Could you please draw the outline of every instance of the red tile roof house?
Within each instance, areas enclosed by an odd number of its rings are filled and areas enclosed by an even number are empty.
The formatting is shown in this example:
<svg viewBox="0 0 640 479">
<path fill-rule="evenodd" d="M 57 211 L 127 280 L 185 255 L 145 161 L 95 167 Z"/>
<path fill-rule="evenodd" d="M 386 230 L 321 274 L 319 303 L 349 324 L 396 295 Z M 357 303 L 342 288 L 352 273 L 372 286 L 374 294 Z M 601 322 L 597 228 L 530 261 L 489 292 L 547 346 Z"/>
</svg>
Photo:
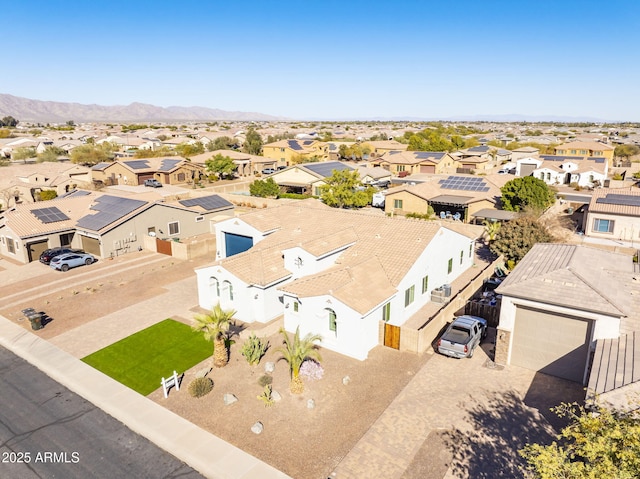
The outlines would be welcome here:
<svg viewBox="0 0 640 479">
<path fill-rule="evenodd" d="M 283 316 L 285 329 L 293 333 L 299 326 L 301 335 L 316 333 L 322 336 L 322 346 L 353 358 L 364 360 L 372 348 L 379 344 L 379 329 L 381 321 L 400 326 L 430 300 L 431 291 L 454 280 L 473 265 L 475 234 L 464 235 L 436 222 L 398 219 L 330 208 L 316 200 L 310 199 L 250 213 L 216 224 L 216 230 L 219 260 L 210 265 L 196 270 L 200 306 L 208 309 L 219 302 L 224 309 L 235 308 L 239 321 L 266 323 Z"/>
</svg>

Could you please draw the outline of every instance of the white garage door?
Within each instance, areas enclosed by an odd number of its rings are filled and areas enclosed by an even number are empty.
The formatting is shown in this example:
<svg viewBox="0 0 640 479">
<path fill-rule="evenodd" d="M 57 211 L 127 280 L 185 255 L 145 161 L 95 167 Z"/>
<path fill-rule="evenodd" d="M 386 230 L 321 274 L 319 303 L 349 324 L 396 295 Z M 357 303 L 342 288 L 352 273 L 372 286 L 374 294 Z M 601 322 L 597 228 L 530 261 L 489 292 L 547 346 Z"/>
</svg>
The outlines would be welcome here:
<svg viewBox="0 0 640 479">
<path fill-rule="evenodd" d="M 588 356 L 592 325 L 591 321 L 580 318 L 550 314 L 538 310 L 525 308 L 518 306 L 517 310 L 514 330 L 511 357 L 511 364 L 566 379 L 582 383 Z"/>
</svg>

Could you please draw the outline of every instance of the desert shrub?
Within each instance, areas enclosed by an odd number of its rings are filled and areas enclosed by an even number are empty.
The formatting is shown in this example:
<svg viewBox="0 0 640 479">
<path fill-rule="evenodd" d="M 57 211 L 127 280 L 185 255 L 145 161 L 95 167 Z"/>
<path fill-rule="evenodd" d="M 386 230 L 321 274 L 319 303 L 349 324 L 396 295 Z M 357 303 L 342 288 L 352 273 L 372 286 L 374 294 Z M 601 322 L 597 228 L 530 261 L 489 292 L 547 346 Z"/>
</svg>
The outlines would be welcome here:
<svg viewBox="0 0 640 479">
<path fill-rule="evenodd" d="M 259 385 L 264 387 L 264 386 L 272 384 L 273 380 L 273 378 L 271 375 L 265 374 L 258 379 L 258 383 Z"/>
<path fill-rule="evenodd" d="M 251 365 L 257 365 L 268 349 L 270 344 L 265 339 L 259 338 L 253 332 L 248 339 L 244 343 L 241 350 L 241 354 L 246 358 L 247 362 Z"/>
<path fill-rule="evenodd" d="M 618 180 L 616 181 L 623 180 L 623 178 L 622 174 L 618 173 L 615 173 L 612 177 L 613 180 Z"/>
<path fill-rule="evenodd" d="M 257 398 L 264 402 L 265 407 L 269 407 L 273 405 L 275 401 L 274 400 L 272 396 L 272 386 L 270 385 L 265 385 L 262 394 L 257 396 Z"/>
<path fill-rule="evenodd" d="M 321 364 L 314 360 L 308 360 L 305 360 L 300 368 L 300 375 L 308 379 L 317 380 L 322 379 L 324 372 L 324 370 Z"/>
<path fill-rule="evenodd" d="M 278 198 L 298 199 L 307 199 L 313 197 L 313 195 L 308 194 L 288 193 L 281 193 Z"/>
<path fill-rule="evenodd" d="M 192 397 L 199 398 L 204 396 L 210 392 L 213 388 L 213 382 L 210 378 L 206 377 L 200 377 L 194 379 L 188 386 L 189 393 Z"/>
</svg>

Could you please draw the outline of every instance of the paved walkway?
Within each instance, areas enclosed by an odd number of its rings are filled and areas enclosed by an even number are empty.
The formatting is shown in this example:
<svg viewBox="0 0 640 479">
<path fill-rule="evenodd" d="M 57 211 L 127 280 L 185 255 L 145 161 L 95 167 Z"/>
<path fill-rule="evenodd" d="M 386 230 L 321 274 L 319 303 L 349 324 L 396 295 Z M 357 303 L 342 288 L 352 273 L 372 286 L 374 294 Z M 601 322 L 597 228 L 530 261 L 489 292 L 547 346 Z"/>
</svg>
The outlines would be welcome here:
<svg viewBox="0 0 640 479">
<path fill-rule="evenodd" d="M 472 359 L 457 360 L 429 352 L 432 356 L 343 460 L 329 477 L 337 479 L 383 479 L 484 477 L 509 477 L 491 470 L 502 462 L 506 471 L 508 462 L 517 463 L 517 449 L 523 446 L 526 439 L 550 432 L 547 417 L 549 408 L 562 402 L 585 398 L 580 385 L 516 367 L 500 368 L 487 367 L 488 350 L 494 346 L 490 340 L 483 344 L 483 351 L 478 350 Z M 475 431 L 488 441 L 507 441 L 491 460 L 479 451 L 468 451 L 483 458 L 487 465 L 468 464 L 463 467 L 451 467 L 451 456 L 446 464 L 423 463 L 433 458 L 423 456 L 431 432 L 447 431 L 449 436 L 462 440 L 464 434 L 457 431 Z M 504 418 L 495 417 L 512 392 L 523 404 L 514 401 Z M 413 469 L 422 462 L 420 475 L 407 475 L 406 470 Z M 533 389 L 544 392 L 541 399 L 534 396 Z M 444 453 L 450 456 L 451 443 Z M 483 420 L 480 416 L 486 411 L 487 418 Z M 485 423 L 492 426 L 482 430 Z M 489 470 L 480 471 L 483 466 Z"/>
<path fill-rule="evenodd" d="M 217 479 L 283 479 L 288 477 L 283 473 L 215 436 L 94 369 L 62 350 L 0 315 L 0 344 L 26 360 L 54 379 L 122 422 L 135 432 L 147 438 L 189 465 L 207 477 Z"/>
</svg>

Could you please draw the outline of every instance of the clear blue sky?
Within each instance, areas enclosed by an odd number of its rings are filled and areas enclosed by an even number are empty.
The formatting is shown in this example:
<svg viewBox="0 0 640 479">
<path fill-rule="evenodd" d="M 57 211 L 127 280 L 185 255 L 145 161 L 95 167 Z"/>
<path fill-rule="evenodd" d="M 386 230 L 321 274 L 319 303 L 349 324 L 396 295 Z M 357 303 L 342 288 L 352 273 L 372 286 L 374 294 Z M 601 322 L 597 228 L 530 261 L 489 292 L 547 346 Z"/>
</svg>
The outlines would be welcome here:
<svg viewBox="0 0 640 479">
<path fill-rule="evenodd" d="M 175 1 L 21 1 L 5 2 L 0 8 L 4 43 L 0 92 L 33 99 L 123 106 L 134 101 L 162 106 L 201 106 L 233 111 L 251 111 L 298 119 L 392 118 L 397 117 L 443 118 L 509 114 L 597 118 L 615 121 L 640 121 L 640 0 L 540 0 L 358 1 Z"/>
</svg>

